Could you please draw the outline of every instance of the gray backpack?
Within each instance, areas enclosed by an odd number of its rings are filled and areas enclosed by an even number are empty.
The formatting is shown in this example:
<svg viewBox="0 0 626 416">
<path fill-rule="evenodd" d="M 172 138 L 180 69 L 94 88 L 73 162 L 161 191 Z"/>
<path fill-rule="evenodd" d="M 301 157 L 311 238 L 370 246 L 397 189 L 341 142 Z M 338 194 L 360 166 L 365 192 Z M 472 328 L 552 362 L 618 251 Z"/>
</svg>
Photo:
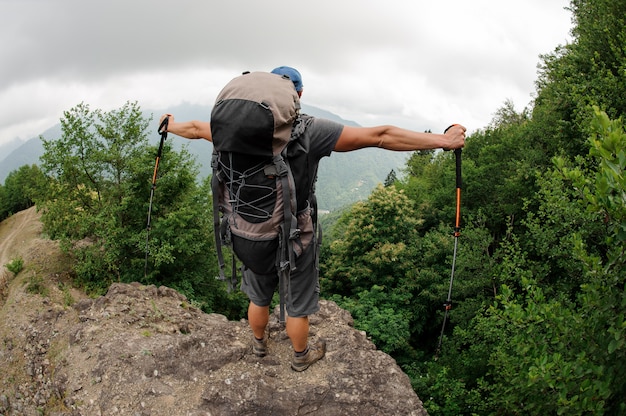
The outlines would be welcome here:
<svg viewBox="0 0 626 416">
<path fill-rule="evenodd" d="M 245 73 L 229 82 L 219 94 L 211 114 L 211 131 L 214 148 L 212 160 L 213 175 L 212 180 L 215 237 L 221 278 L 225 279 L 222 246 L 229 245 L 246 267 L 259 274 L 279 273 L 280 319 L 284 323 L 284 306 L 289 276 L 295 265 L 295 255 L 307 242 L 301 242 L 301 225 L 298 220 L 299 208 L 310 206 L 313 213 L 314 230 L 317 230 L 314 184 L 317 166 L 312 170 L 298 169 L 295 177 L 290 165 L 296 159 L 306 157 L 307 146 L 299 143 L 307 123 L 306 118 L 301 116 L 299 98 L 289 77 L 263 72 Z M 236 268 L 234 262 L 231 288 L 237 284 Z M 298 190 L 298 185 L 304 183 L 310 189 Z"/>
</svg>

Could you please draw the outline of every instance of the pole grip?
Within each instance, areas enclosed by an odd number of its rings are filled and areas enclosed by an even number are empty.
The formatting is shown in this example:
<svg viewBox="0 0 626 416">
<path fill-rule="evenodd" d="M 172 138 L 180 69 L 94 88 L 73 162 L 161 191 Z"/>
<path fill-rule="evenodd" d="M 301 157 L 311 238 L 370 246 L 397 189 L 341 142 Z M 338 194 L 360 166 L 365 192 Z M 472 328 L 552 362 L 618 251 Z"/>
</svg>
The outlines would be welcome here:
<svg viewBox="0 0 626 416">
<path fill-rule="evenodd" d="M 169 121 L 169 116 L 166 116 L 161 123 L 158 129 L 158 133 L 162 135 L 163 136 L 164 134 L 166 139 L 167 137 L 167 132 Z"/>
<path fill-rule="evenodd" d="M 167 130 L 169 122 L 169 116 L 166 116 L 161 123 L 158 129 L 158 132 L 161 136 L 161 138 L 157 154 L 156 161 L 154 176 L 154 181 L 156 178 L 156 173 L 158 168 L 158 164 L 161 157 L 162 157 L 162 153 L 164 142 L 167 138 L 168 133 Z"/>
</svg>

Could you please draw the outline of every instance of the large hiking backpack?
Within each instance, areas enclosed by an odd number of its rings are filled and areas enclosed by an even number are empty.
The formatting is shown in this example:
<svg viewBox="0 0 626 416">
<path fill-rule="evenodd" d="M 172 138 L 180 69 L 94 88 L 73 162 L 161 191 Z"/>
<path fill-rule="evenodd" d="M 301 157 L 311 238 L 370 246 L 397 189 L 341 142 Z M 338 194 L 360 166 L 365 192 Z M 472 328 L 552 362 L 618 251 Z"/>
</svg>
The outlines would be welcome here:
<svg viewBox="0 0 626 416">
<path fill-rule="evenodd" d="M 244 265 L 259 274 L 279 273 L 280 317 L 282 323 L 285 319 L 285 299 L 288 289 L 290 272 L 294 269 L 296 253 L 302 249 L 301 233 L 303 225 L 298 216 L 302 217 L 298 208 L 309 207 L 307 212 L 312 213 L 309 223 L 313 224 L 312 236 L 317 228 L 315 215 L 314 180 L 304 180 L 299 176 L 317 174 L 302 168 L 291 169 L 289 153 L 303 155 L 308 147 L 298 144 L 307 123 L 299 114 L 300 107 L 299 98 L 289 77 L 263 72 L 245 73 L 229 82 L 219 94 L 211 114 L 211 131 L 214 148 L 212 163 L 213 174 L 212 183 L 215 236 L 221 278 L 225 279 L 222 245 L 230 245 Z M 236 268 L 233 261 L 231 288 L 237 284 Z M 297 184 L 309 183 L 309 190 L 297 190 Z M 306 149 L 298 151 L 293 148 Z"/>
</svg>

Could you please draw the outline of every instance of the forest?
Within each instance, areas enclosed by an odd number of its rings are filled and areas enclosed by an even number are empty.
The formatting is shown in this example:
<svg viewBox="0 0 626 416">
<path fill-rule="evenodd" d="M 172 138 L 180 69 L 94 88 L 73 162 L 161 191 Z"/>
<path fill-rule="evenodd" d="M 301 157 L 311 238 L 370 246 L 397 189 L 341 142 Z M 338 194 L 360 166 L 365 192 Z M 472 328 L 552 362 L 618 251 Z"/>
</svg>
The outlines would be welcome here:
<svg viewBox="0 0 626 416">
<path fill-rule="evenodd" d="M 519 112 L 506 100 L 489 125 L 473 132 L 462 151 L 461 232 L 455 237 L 455 156 L 453 152 L 414 152 L 399 175 L 392 174 L 365 199 L 324 220 L 326 227 L 320 262 L 322 296 L 352 312 L 356 327 L 367 332 L 378 347 L 396 359 L 431 415 L 518 415 L 523 414 L 626 415 L 626 183 L 623 175 L 626 162 L 626 0 L 572 0 L 569 7 L 572 17 L 571 41 L 540 57 L 533 104 Z M 153 202 L 151 228 L 146 229 L 146 213 L 157 146 L 147 140 L 156 122 L 143 117 L 138 103 L 131 102 L 108 113 L 82 103 L 64 113 L 61 138 L 44 141 L 45 152 L 40 165 L 25 166 L 11 173 L 0 188 L 0 219 L 35 204 L 39 208 L 47 237 L 57 239 L 74 260 L 74 284 L 95 295 L 103 293 L 113 281 L 167 285 L 180 291 L 205 311 L 222 313 L 231 319 L 244 318 L 248 300 L 217 279 L 218 267 L 214 252 L 212 204 L 209 181 L 196 182 L 198 165 L 185 149 L 176 152 L 166 140 Z M 451 286 L 451 305 L 447 315 L 445 304 Z M 455 239 L 459 245 L 452 268 Z"/>
</svg>

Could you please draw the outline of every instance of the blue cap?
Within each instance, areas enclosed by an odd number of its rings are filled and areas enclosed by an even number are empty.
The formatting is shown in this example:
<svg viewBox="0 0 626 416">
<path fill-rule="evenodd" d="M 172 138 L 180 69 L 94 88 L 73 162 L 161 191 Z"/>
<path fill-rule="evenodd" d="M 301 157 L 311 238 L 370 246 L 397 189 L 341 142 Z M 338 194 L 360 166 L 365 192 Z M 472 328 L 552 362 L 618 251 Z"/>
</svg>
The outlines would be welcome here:
<svg viewBox="0 0 626 416">
<path fill-rule="evenodd" d="M 293 83 L 295 88 L 298 92 L 302 91 L 303 86 L 301 74 L 295 69 L 291 67 L 285 66 L 281 66 L 272 70 L 271 73 L 280 75 L 284 75 L 288 76 Z"/>
</svg>

